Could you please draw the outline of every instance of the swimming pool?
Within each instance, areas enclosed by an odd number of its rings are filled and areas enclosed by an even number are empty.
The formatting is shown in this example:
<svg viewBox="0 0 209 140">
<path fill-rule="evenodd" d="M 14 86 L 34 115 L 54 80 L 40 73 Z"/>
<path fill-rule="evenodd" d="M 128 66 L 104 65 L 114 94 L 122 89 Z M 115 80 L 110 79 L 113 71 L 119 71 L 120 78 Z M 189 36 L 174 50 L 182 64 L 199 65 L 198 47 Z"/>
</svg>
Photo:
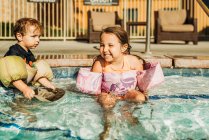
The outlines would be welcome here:
<svg viewBox="0 0 209 140">
<path fill-rule="evenodd" d="M 104 134 L 104 126 L 107 133 L 106 139 L 137 140 L 158 140 L 195 139 L 209 139 L 209 121 L 208 117 L 209 99 L 209 69 L 163 69 L 165 76 L 165 82 L 154 89 L 150 90 L 149 94 L 150 100 L 145 104 L 133 104 L 125 102 L 118 102 L 113 111 L 104 113 L 100 106 L 96 103 L 95 99 L 87 95 L 70 91 L 75 84 L 76 71 L 80 68 L 76 67 L 69 68 L 54 68 L 53 70 L 55 77 L 54 81 L 56 85 L 65 89 L 66 93 L 63 98 L 55 102 L 49 103 L 41 102 L 35 99 L 28 101 L 19 94 L 14 94 L 11 90 L 7 91 L 0 87 L 0 139 L 19 139 L 24 140 L 28 139 L 32 140 L 49 139 L 71 140 L 84 139 L 96 140 L 100 138 L 100 134 Z M 103 116 L 108 120 L 105 122 Z"/>
</svg>

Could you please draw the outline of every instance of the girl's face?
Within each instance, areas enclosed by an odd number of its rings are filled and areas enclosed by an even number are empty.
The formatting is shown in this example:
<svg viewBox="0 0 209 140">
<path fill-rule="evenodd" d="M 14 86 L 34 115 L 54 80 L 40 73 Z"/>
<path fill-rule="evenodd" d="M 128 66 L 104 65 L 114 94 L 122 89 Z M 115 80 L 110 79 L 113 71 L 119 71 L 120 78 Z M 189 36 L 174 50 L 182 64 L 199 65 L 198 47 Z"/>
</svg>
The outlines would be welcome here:
<svg viewBox="0 0 209 140">
<path fill-rule="evenodd" d="M 103 58 L 104 58 L 106 62 L 113 62 L 117 61 L 117 60 L 122 58 L 123 54 L 121 48 L 122 50 L 122 46 L 117 37 L 117 36 L 111 33 L 104 33 L 101 35 L 100 48 L 100 53 Z"/>
<path fill-rule="evenodd" d="M 28 50 L 29 49 L 33 49 L 37 47 L 39 45 L 41 33 L 38 29 L 37 31 L 35 26 L 29 26 L 27 29 L 27 30 L 25 34 L 26 35 L 18 34 L 17 36 L 19 43 L 21 46 Z"/>
</svg>

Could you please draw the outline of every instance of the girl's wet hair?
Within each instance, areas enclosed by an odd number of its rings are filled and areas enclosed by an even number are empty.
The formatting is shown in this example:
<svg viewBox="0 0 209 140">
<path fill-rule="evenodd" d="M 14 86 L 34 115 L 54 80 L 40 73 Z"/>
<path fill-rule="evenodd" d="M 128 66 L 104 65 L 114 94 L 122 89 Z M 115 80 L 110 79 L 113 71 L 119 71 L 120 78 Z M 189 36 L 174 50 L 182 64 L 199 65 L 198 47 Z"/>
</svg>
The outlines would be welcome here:
<svg viewBox="0 0 209 140">
<path fill-rule="evenodd" d="M 17 20 L 13 29 L 14 36 L 16 37 L 16 34 L 19 33 L 23 35 L 25 35 L 27 32 L 29 26 L 34 26 L 36 27 L 35 31 L 38 31 L 36 30 L 40 31 L 41 35 L 43 32 L 43 28 L 41 24 L 38 20 L 31 18 L 22 18 L 18 20 Z"/>
<path fill-rule="evenodd" d="M 119 27 L 108 27 L 104 29 L 103 29 L 100 35 L 100 40 L 103 33 L 110 33 L 116 35 L 122 45 L 123 45 L 127 44 L 128 46 L 128 47 L 124 53 L 126 54 L 130 54 L 130 51 L 131 47 L 129 43 L 129 37 L 127 33 L 123 28 Z"/>
</svg>

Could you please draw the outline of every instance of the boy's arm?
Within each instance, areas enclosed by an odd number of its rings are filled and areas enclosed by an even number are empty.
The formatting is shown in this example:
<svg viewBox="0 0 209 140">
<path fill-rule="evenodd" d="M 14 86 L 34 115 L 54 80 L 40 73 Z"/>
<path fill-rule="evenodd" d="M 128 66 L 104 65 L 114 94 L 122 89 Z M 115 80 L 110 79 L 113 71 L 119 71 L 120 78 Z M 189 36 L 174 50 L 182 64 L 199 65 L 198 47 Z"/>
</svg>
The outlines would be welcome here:
<svg viewBox="0 0 209 140">
<path fill-rule="evenodd" d="M 18 81 L 14 81 L 12 84 L 19 90 L 23 93 L 26 98 L 31 99 L 34 97 L 35 93 L 34 91 L 21 80 L 16 80 Z"/>
</svg>

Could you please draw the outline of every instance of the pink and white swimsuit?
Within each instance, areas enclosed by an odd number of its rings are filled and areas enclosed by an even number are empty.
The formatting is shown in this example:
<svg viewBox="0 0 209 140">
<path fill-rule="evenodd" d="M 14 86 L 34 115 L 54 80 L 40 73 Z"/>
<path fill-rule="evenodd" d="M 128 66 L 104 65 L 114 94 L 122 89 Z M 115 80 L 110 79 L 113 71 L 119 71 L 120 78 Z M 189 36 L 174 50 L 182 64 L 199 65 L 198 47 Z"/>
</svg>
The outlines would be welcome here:
<svg viewBox="0 0 209 140">
<path fill-rule="evenodd" d="M 101 93 L 102 92 L 107 92 L 107 93 L 111 92 L 117 95 L 124 95 L 126 94 L 128 90 L 135 89 L 137 85 L 141 92 L 142 91 L 146 91 L 155 86 L 158 85 L 164 81 L 164 75 L 161 67 L 159 63 L 148 63 L 144 65 L 146 65 L 145 70 L 141 71 L 133 70 L 132 71 L 126 59 L 124 59 L 124 65 L 122 69 L 120 70 L 113 70 L 107 63 L 103 68 L 103 73 L 99 73 L 93 72 L 90 71 L 90 68 L 80 68 L 77 78 L 76 85 L 79 90 L 84 93 L 96 95 Z"/>
<path fill-rule="evenodd" d="M 124 58 L 123 66 L 121 69 L 113 70 L 108 63 L 105 63 L 103 69 L 103 75 L 102 82 L 101 91 L 104 92 L 108 93 L 111 92 L 117 95 L 125 95 L 128 90 L 135 89 L 137 84 L 137 71 L 135 70 L 131 70 L 131 67 L 125 55 Z"/>
</svg>

